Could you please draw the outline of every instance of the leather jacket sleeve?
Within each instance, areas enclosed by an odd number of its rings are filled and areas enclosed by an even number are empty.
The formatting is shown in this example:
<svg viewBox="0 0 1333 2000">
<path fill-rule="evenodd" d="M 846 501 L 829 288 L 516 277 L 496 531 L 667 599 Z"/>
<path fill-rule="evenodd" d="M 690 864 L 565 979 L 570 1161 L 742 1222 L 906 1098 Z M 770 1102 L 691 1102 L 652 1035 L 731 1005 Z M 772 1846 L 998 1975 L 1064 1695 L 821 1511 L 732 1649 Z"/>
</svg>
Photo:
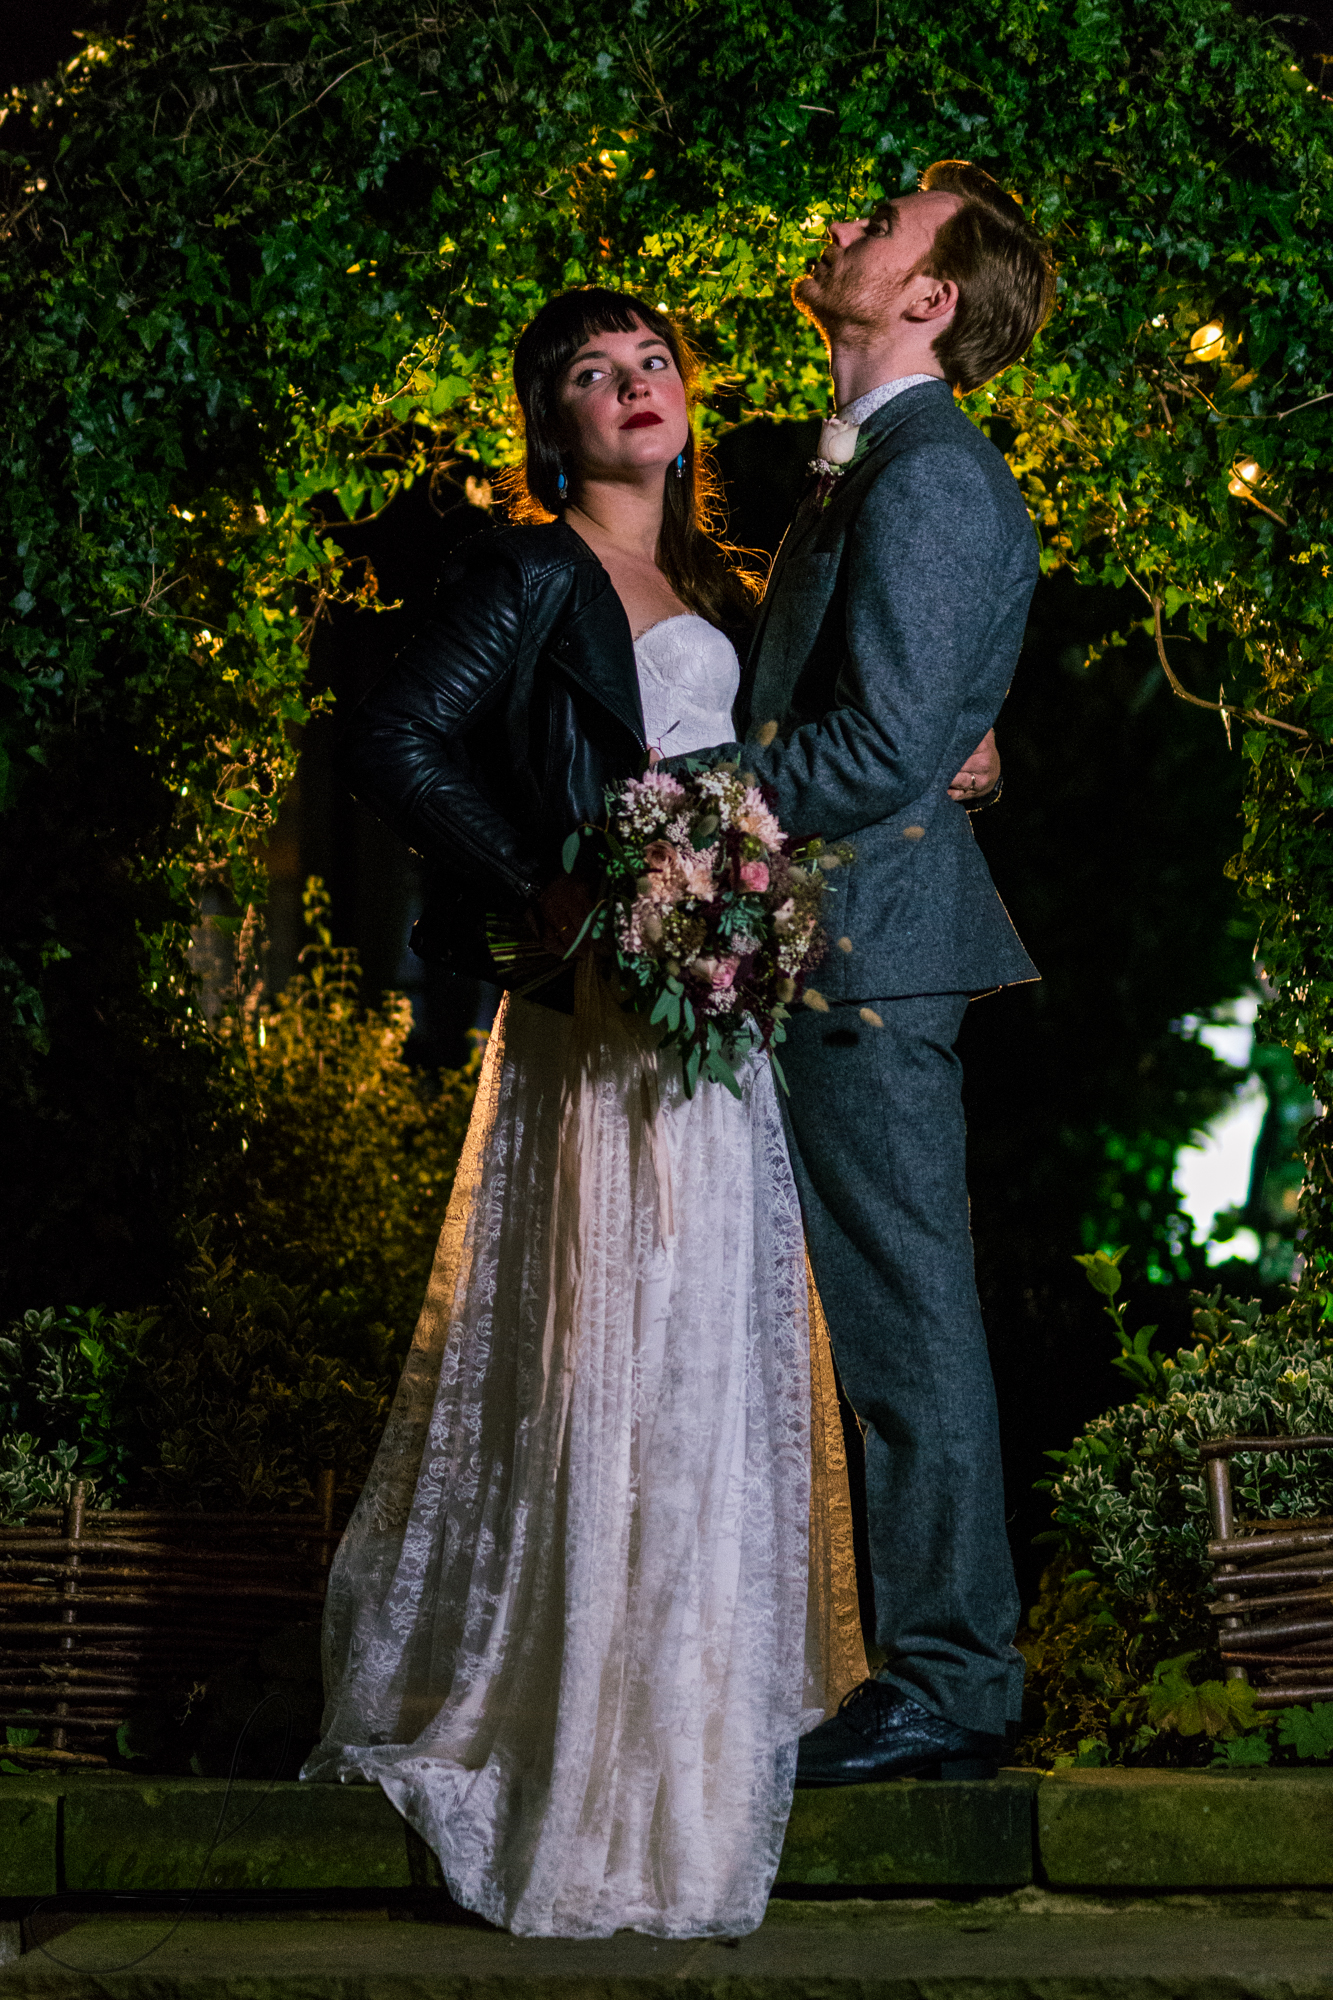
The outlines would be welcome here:
<svg viewBox="0 0 1333 2000">
<path fill-rule="evenodd" d="M 541 640 L 532 632 L 528 585 L 520 562 L 486 535 L 445 567 L 431 620 L 353 713 L 345 733 L 341 760 L 351 790 L 435 869 L 464 876 L 472 888 L 501 904 L 530 901 L 540 892 L 542 869 L 529 841 L 502 807 L 503 784 L 489 781 L 473 739 L 478 725 L 509 698 L 525 650 Z"/>
</svg>

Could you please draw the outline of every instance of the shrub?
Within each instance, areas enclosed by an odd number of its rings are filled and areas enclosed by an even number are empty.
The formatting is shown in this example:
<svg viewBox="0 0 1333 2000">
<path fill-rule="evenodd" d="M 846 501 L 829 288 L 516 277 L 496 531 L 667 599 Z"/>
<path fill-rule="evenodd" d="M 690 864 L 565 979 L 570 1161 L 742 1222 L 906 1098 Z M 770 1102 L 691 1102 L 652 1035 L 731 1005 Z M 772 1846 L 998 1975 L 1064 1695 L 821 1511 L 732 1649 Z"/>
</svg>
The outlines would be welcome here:
<svg viewBox="0 0 1333 2000">
<path fill-rule="evenodd" d="M 1135 1400 L 1093 1420 L 1066 1451 L 1049 1454 L 1061 1469 L 1050 1483 L 1056 1541 L 1124 1596 L 1144 1596 L 1168 1583 L 1176 1590 L 1203 1592 L 1210 1578 L 1205 1548 L 1211 1532 L 1199 1440 L 1225 1435 L 1333 1434 L 1333 1342 L 1324 1333 L 1320 1301 L 1296 1296 L 1276 1314 L 1215 1294 L 1206 1300 L 1196 1295 L 1195 1344 L 1170 1358 L 1151 1357 L 1156 1382 Z M 1240 1454 L 1231 1461 L 1237 1512 L 1256 1518 L 1289 1518 L 1333 1512 L 1333 1452 L 1297 1456 Z"/>
<path fill-rule="evenodd" d="M 94 1502 L 266 1511 L 308 1504 L 316 1467 L 336 1466 L 340 1499 L 352 1502 L 364 1480 L 423 1296 L 475 1090 L 480 1053 L 462 1070 L 424 1079 L 402 1059 L 411 1020 L 407 1000 L 391 995 L 380 1010 L 360 1008 L 357 959 L 333 948 L 323 887 L 312 877 L 305 896 L 312 937 L 296 975 L 273 1004 L 224 1023 L 223 1038 L 246 1101 L 247 1140 L 224 1183 L 216 1214 L 183 1225 L 183 1273 L 151 1311 L 110 1314 L 101 1308 L 31 1311 L 0 1335 L 0 1517 L 19 1520 L 35 1506 L 63 1502 L 76 1477 L 88 1481 Z"/>
<path fill-rule="evenodd" d="M 1094 1419 L 1065 1451 L 1049 1453 L 1059 1470 L 1048 1483 L 1054 1526 L 1046 1538 L 1059 1546 L 1019 1642 L 1028 1664 L 1026 1753 L 1036 1761 L 1076 1762 L 1265 1763 L 1276 1753 L 1265 1733 L 1275 1716 L 1255 1713 L 1246 1684 L 1222 1679 L 1215 1627 L 1207 1608 L 1213 1585 L 1206 1550 L 1212 1532 L 1199 1441 L 1224 1435 L 1333 1434 L 1333 1350 L 1319 1297 L 1293 1293 L 1277 1312 L 1220 1295 L 1196 1296 L 1193 1345 L 1167 1357 L 1153 1353 L 1151 1327 L 1130 1334 L 1118 1305 L 1119 1257 L 1099 1254 L 1081 1260 L 1115 1324 L 1121 1371 L 1141 1389 L 1137 1399 Z M 1333 1514 L 1333 1452 L 1294 1455 L 1238 1454 L 1231 1462 L 1236 1513 L 1252 1520 L 1306 1518 Z M 1288 1762 L 1329 1754 L 1305 1710 L 1280 1711 L 1276 1755 Z"/>
<path fill-rule="evenodd" d="M 392 1382 L 381 1372 L 363 1375 L 335 1352 L 312 1296 L 265 1273 L 239 1270 L 230 1256 L 214 1258 L 207 1228 L 201 1232 L 174 1310 L 162 1316 L 144 1350 L 141 1383 L 143 1420 L 152 1442 L 142 1468 L 142 1489 L 154 1504 L 211 1509 L 271 1511 L 310 1502 L 315 1467 L 335 1466 L 342 1498 L 356 1499 L 381 1432 Z"/>
<path fill-rule="evenodd" d="M 331 1348 L 371 1372 L 395 1372 L 405 1354 L 421 1304 L 472 1105 L 480 1063 L 479 1048 L 463 1070 L 424 1077 L 404 1062 L 403 1050 L 412 1025 L 410 1001 L 391 994 L 380 1009 L 364 1009 L 359 1002 L 360 972 L 355 953 L 333 947 L 324 884 L 311 876 L 304 891 L 309 938 L 296 973 L 271 1007 L 255 1009 L 223 1025 L 253 1105 L 246 1145 L 219 1207 L 223 1237 L 237 1264 L 310 1291 Z"/>
<path fill-rule="evenodd" d="M 150 1315 L 34 1311 L 0 1336 L 0 1387 L 7 1424 L 0 1448 L 0 1509 L 6 1519 L 21 1519 L 35 1506 L 64 1503 L 76 1478 L 85 1480 L 94 1506 L 153 1505 L 220 1510 L 279 1509 L 310 1502 L 314 1468 L 334 1464 L 344 1498 L 355 1498 L 381 1430 L 390 1386 L 385 1376 L 363 1376 L 325 1349 L 331 1344 L 308 1295 L 262 1273 L 238 1271 L 230 1257 L 214 1258 L 207 1224 L 198 1230 L 185 1277 L 166 1307 Z"/>
<path fill-rule="evenodd" d="M 105 1504 L 134 1487 L 143 1445 L 138 1396 L 141 1356 L 154 1327 L 154 1315 L 112 1314 L 98 1308 L 30 1311 L 0 1335 L 0 1508 L 7 1517 L 23 1516 L 34 1506 L 64 1503 L 74 1478 L 83 1478 Z"/>
</svg>

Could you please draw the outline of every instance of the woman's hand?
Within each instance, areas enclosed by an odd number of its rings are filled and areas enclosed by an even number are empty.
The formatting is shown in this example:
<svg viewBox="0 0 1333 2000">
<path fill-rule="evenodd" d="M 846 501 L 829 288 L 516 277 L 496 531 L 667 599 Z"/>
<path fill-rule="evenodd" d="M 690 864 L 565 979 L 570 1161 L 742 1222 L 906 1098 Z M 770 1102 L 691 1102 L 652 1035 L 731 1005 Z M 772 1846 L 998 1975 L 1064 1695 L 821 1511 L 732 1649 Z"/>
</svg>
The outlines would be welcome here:
<svg viewBox="0 0 1333 2000">
<path fill-rule="evenodd" d="M 993 790 L 1001 775 L 1001 764 L 993 730 L 990 730 L 962 767 L 948 787 L 948 796 L 953 800 L 968 803 L 980 799 Z"/>
<path fill-rule="evenodd" d="M 562 874 L 549 883 L 529 913 L 529 920 L 536 936 L 551 955 L 563 959 L 578 936 L 595 902 L 588 884 L 573 876 Z M 592 948 L 590 940 L 585 939 L 576 957 Z"/>
</svg>

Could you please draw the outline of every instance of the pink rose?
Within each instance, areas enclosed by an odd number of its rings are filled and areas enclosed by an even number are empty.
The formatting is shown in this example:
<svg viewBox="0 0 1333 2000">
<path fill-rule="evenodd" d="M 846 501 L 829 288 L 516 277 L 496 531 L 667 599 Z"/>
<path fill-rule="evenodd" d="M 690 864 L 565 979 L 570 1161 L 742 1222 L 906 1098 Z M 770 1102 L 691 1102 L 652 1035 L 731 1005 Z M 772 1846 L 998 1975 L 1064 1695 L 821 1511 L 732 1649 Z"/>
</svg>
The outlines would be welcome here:
<svg viewBox="0 0 1333 2000">
<path fill-rule="evenodd" d="M 718 962 L 709 982 L 715 992 L 728 990 L 733 986 L 739 962 L 732 956 Z"/>
<path fill-rule="evenodd" d="M 770 880 L 768 865 L 761 861 L 748 861 L 741 864 L 739 873 L 741 889 L 761 894 L 768 889 Z"/>
<path fill-rule="evenodd" d="M 645 850 L 646 874 L 639 879 L 638 887 L 641 895 L 660 905 L 672 905 L 686 892 L 687 884 L 686 872 L 680 854 L 671 843 L 659 840 L 649 844 Z"/>
</svg>

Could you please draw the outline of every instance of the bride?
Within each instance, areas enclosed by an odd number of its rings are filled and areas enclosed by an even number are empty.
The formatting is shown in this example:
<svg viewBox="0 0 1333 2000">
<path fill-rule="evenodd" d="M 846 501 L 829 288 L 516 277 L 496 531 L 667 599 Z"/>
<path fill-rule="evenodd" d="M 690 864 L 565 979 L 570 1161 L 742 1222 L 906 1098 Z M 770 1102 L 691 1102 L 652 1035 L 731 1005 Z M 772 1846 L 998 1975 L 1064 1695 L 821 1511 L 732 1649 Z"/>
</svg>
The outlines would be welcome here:
<svg viewBox="0 0 1333 2000">
<path fill-rule="evenodd" d="M 326 1712 L 305 1778 L 376 1781 L 434 1851 L 458 1902 L 519 1933 L 599 1937 L 626 1925 L 660 1937 L 738 1935 L 761 1922 L 790 1812 L 797 1742 L 864 1676 L 836 1395 L 767 1058 L 747 1062 L 740 1101 L 714 1083 L 685 1098 L 677 1059 L 658 1061 L 648 1031 L 600 997 L 586 960 L 576 983 L 568 971 L 500 1008 L 416 1338 L 374 1467 L 333 1565 L 325 1619 Z M 669 320 L 637 299 L 591 288 L 551 300 L 522 336 L 514 362 L 527 444 L 513 527 L 474 538 L 444 573 L 436 619 L 354 717 L 348 754 L 354 789 L 428 859 L 440 884 L 414 943 L 462 970 L 497 977 L 486 939 L 527 910 L 555 965 L 578 935 L 590 892 L 560 870 L 561 843 L 574 825 L 604 816 L 604 787 L 640 772 L 650 749 L 670 756 L 730 739 L 748 597 L 704 527 L 710 477 L 691 433 L 695 362 Z M 578 1252 L 573 1282 L 555 1250 L 572 1214 Z"/>
</svg>

